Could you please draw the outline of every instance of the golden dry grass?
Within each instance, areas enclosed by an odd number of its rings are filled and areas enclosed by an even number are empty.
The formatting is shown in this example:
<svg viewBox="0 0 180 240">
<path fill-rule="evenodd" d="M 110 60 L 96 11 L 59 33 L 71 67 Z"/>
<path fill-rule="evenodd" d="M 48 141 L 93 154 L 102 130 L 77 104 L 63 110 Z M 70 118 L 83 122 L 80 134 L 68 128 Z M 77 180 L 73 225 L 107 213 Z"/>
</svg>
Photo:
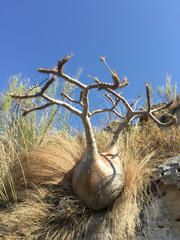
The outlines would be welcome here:
<svg viewBox="0 0 180 240">
<path fill-rule="evenodd" d="M 168 131 L 164 131 L 155 126 L 150 128 L 146 127 L 140 131 L 136 131 L 122 135 L 119 142 L 119 155 L 123 162 L 126 185 L 121 195 L 109 209 L 98 211 L 94 211 L 88 208 L 78 199 L 74 195 L 72 188 L 72 173 L 76 165 L 83 157 L 86 145 L 83 137 L 80 133 L 77 138 L 66 135 L 49 138 L 43 146 L 38 146 L 23 153 L 14 155 L 14 159 L 8 159 L 8 151 L 1 156 L 1 166 L 4 166 L 1 179 L 0 232 L 0 239 L 35 239 L 39 240 L 64 239 L 82 239 L 86 239 L 86 236 L 91 236 L 91 239 L 102 239 L 101 233 L 110 232 L 114 239 L 135 239 L 136 230 L 141 228 L 140 213 L 143 209 L 144 204 L 151 200 L 153 196 L 151 192 L 151 183 L 157 179 L 157 166 L 166 159 L 171 156 L 180 154 L 180 138 L 179 129 L 172 128 Z M 96 132 L 96 139 L 99 151 L 105 150 L 111 141 L 112 136 L 106 132 L 97 133 Z M 2 199 L 2 191 L 4 194 Z"/>
</svg>

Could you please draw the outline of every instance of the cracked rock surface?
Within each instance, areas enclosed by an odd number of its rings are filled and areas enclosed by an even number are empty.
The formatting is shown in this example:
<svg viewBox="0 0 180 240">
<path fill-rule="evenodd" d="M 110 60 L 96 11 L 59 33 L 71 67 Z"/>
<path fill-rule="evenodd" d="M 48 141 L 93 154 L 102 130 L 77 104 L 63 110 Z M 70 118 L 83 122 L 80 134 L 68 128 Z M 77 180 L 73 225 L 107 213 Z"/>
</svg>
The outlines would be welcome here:
<svg viewBox="0 0 180 240">
<path fill-rule="evenodd" d="M 153 202 L 146 207 L 143 214 L 141 219 L 143 227 L 143 231 L 141 233 L 136 239 L 146 240 L 144 239 L 150 240 L 154 239 L 161 240 L 180 240 L 180 156 L 177 157 L 171 158 L 169 159 L 158 167 L 159 175 L 161 181 L 158 187 L 158 194 L 155 195 Z"/>
<path fill-rule="evenodd" d="M 161 179 L 165 185 L 171 185 L 175 184 L 177 187 L 177 189 L 180 189 L 180 156 L 172 158 L 169 159 L 158 167 L 159 175 Z"/>
<path fill-rule="evenodd" d="M 157 239 L 158 240 L 180 240 L 180 192 L 175 185 L 168 186 L 161 182 L 158 187 L 159 189 L 159 194 L 155 196 L 154 200 L 150 205 L 145 207 L 144 213 L 141 219 L 141 221 L 143 225 L 143 229 L 141 233 L 137 238 L 137 239 L 146 240 L 153 240 Z"/>
</svg>

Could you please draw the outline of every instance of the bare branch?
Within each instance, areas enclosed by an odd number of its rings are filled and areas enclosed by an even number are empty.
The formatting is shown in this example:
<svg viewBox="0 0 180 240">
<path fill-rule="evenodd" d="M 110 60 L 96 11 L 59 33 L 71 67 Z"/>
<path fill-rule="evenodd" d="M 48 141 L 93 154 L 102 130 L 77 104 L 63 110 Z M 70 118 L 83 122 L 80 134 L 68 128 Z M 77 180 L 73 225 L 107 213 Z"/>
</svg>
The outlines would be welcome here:
<svg viewBox="0 0 180 240">
<path fill-rule="evenodd" d="M 149 86 L 150 85 L 146 84 L 146 92 L 147 98 L 147 102 L 148 108 L 147 106 L 147 111 L 150 112 L 151 108 L 150 95 L 150 91 Z"/>
<path fill-rule="evenodd" d="M 173 119 L 167 123 L 162 123 L 157 119 L 153 116 L 152 112 L 158 111 L 165 108 L 173 103 L 171 102 L 165 106 L 152 110 L 151 111 L 150 94 L 149 86 L 147 84 L 146 86 L 146 90 L 148 107 L 147 110 L 141 109 L 143 110 L 136 111 L 132 111 L 134 110 L 130 107 L 134 104 L 129 105 L 127 101 L 121 96 L 117 96 L 117 94 L 109 88 L 107 91 L 110 92 L 116 97 L 123 102 L 127 109 L 128 110 L 126 116 L 122 118 L 124 118 L 124 119 L 123 123 L 120 124 L 115 133 L 113 137 L 113 139 L 111 145 L 112 146 L 116 144 L 119 137 L 121 131 L 126 127 L 129 122 L 141 116 L 148 116 L 157 124 L 162 127 L 169 127 L 175 124 L 176 124 L 177 120 L 176 117 L 172 116 Z M 118 116 L 117 112 L 115 112 L 115 110 L 112 111 Z"/>
<path fill-rule="evenodd" d="M 121 100 L 116 98 L 116 102 L 115 105 L 117 106 L 120 101 Z"/>
<path fill-rule="evenodd" d="M 10 93 L 9 96 L 10 96 L 16 99 L 16 98 L 20 98 L 23 99 L 37 97 L 41 96 L 41 92 L 37 92 L 39 93 L 27 94 L 29 93 L 21 94 L 16 94 Z"/>
<path fill-rule="evenodd" d="M 82 116 L 84 118 L 88 116 L 89 114 L 89 106 L 88 95 L 89 89 L 87 88 L 85 88 L 82 92 L 83 105 Z"/>
<path fill-rule="evenodd" d="M 131 107 L 137 102 L 140 97 L 139 94 L 137 98 L 133 103 L 130 104 Z"/>
<path fill-rule="evenodd" d="M 65 80 L 66 80 L 71 83 L 74 84 L 82 89 L 86 88 L 88 86 L 84 84 L 77 80 L 73 78 L 72 78 L 64 73 L 63 73 L 59 75 L 57 75 L 61 77 Z"/>
<path fill-rule="evenodd" d="M 123 82 L 120 82 L 120 81 L 119 77 L 117 81 L 114 81 L 114 84 L 108 83 L 106 83 L 102 82 L 95 77 L 94 78 L 89 75 L 86 76 L 92 79 L 97 83 L 93 84 L 86 86 L 86 87 L 90 89 L 97 88 L 99 89 L 97 90 L 105 89 L 103 90 L 107 90 L 109 87 L 109 89 L 113 89 L 114 90 L 118 88 L 122 88 L 128 85 L 130 83 L 126 81 L 128 80 L 127 79 L 125 76 Z M 118 81 L 118 85 L 117 83 Z"/>
<path fill-rule="evenodd" d="M 50 78 L 52 74 L 49 74 L 51 75 L 40 83 L 39 84 L 35 84 L 35 86 L 29 90 L 28 89 L 27 93 L 31 91 L 36 88 L 37 88 L 43 83 Z"/>
<path fill-rule="evenodd" d="M 104 95 L 107 97 L 105 98 L 107 98 L 111 101 L 114 106 L 115 104 L 113 100 L 109 95 L 105 93 Z"/>
<path fill-rule="evenodd" d="M 177 121 L 177 120 L 175 116 L 171 115 L 173 119 L 167 123 L 163 123 L 161 122 L 152 115 L 152 113 L 149 113 L 149 117 L 160 126 L 163 127 L 170 127 L 178 122 Z"/>
<path fill-rule="evenodd" d="M 130 121 L 131 121 L 131 122 L 140 117 L 138 114 L 137 116 L 133 116 Z"/>
<path fill-rule="evenodd" d="M 123 116 L 114 109 L 113 108 L 113 113 L 117 116 L 122 119 L 125 119 L 125 116 Z"/>
<path fill-rule="evenodd" d="M 122 88 L 130 84 L 129 83 L 127 80 L 127 77 L 124 77 L 122 82 L 120 84 L 118 88 Z"/>
<path fill-rule="evenodd" d="M 29 113 L 33 111 L 39 110 L 49 107 L 51 105 L 53 105 L 53 103 L 49 103 L 39 106 L 27 109 L 23 107 L 20 108 L 24 111 L 23 112 L 22 116 L 24 116 L 24 117 Z"/>
<path fill-rule="evenodd" d="M 114 102 L 114 101 L 109 95 L 105 93 L 104 95 L 110 100 L 113 105 L 113 109 L 112 107 L 113 110 L 118 104 L 120 100 L 121 99 L 117 99 L 116 97 L 116 102 Z"/>
<path fill-rule="evenodd" d="M 111 147 L 117 144 L 117 142 L 119 138 L 119 136 L 121 132 L 128 124 L 129 123 L 133 116 L 131 112 L 129 112 L 124 119 L 124 121 L 120 123 L 120 124 L 117 129 L 113 137 L 113 139 L 110 146 Z"/>
<path fill-rule="evenodd" d="M 100 83 L 100 79 L 99 81 L 95 76 L 94 78 L 89 75 L 86 76 L 92 79 L 97 83 Z"/>
<path fill-rule="evenodd" d="M 105 60 L 105 57 L 100 57 L 100 60 L 103 61 L 106 66 L 111 73 L 112 75 L 113 73 L 111 69 L 110 69 Z"/>
<path fill-rule="evenodd" d="M 105 57 L 101 57 L 100 60 L 103 61 L 106 66 L 111 73 L 112 75 L 113 81 L 114 79 L 114 85 L 110 88 L 114 90 L 120 88 L 127 86 L 129 83 L 128 81 L 127 83 L 127 77 L 125 77 L 123 78 L 123 82 L 121 82 L 119 77 L 118 76 L 116 71 L 112 71 L 107 64 L 105 60 Z"/>
<path fill-rule="evenodd" d="M 88 114 L 91 116 L 92 116 L 99 113 L 108 112 L 112 111 L 113 112 L 118 116 L 120 117 L 122 115 L 119 114 L 114 110 L 118 104 L 120 100 L 118 99 L 116 99 L 116 103 L 115 104 L 113 100 L 109 95 L 105 94 L 106 97 L 112 102 L 113 106 L 112 108 L 107 108 L 95 110 L 92 112 Z"/>
<path fill-rule="evenodd" d="M 66 98 L 70 101 L 74 103 L 80 104 L 83 108 L 83 106 L 82 102 L 78 101 L 77 101 L 73 99 L 63 92 L 61 92 L 60 95 Z"/>
<path fill-rule="evenodd" d="M 133 112 L 133 110 L 130 105 L 126 100 L 126 99 L 122 97 L 122 96 L 111 89 L 107 89 L 107 91 L 111 93 L 113 95 L 118 99 L 119 99 L 119 102 L 121 100 L 127 109 L 128 111 Z"/>
<path fill-rule="evenodd" d="M 151 112 L 156 112 L 160 110 L 166 109 L 167 108 L 174 103 L 173 102 L 172 100 L 171 102 L 170 102 L 167 104 L 161 107 L 151 110 Z"/>
<path fill-rule="evenodd" d="M 43 94 L 51 84 L 55 81 L 57 77 L 55 76 L 53 76 L 42 88 L 41 90 L 41 94 Z"/>
<path fill-rule="evenodd" d="M 73 55 L 74 54 L 70 53 L 70 57 L 68 54 L 65 58 L 60 59 L 58 62 L 58 71 L 60 75 L 61 75 L 63 71 L 63 67 L 65 63 L 69 61 Z"/>
<path fill-rule="evenodd" d="M 96 114 L 102 113 L 105 112 L 115 112 L 113 111 L 115 107 L 113 106 L 112 108 L 108 108 L 100 109 L 95 110 L 90 113 L 89 114 L 90 117 Z"/>
<path fill-rule="evenodd" d="M 79 103 L 80 102 L 82 101 L 83 94 L 83 90 L 81 90 L 80 95 Z"/>
<path fill-rule="evenodd" d="M 29 94 L 30 93 L 20 94 L 16 94 L 10 93 L 9 95 L 14 98 L 19 98 L 23 99 L 37 97 L 42 96 L 42 95 L 53 82 L 55 81 L 56 77 L 57 76 L 55 76 L 51 78 L 42 88 L 40 92 Z"/>
<path fill-rule="evenodd" d="M 58 75 L 58 70 L 54 68 L 50 69 L 42 68 L 38 68 L 37 71 L 41 73 L 51 74 Z"/>
<path fill-rule="evenodd" d="M 21 109 L 25 112 L 23 114 L 24 116 L 31 112 L 37 110 L 42 109 L 54 104 L 64 107 L 73 113 L 81 117 L 85 129 L 87 140 L 87 150 L 88 156 L 97 153 L 97 151 L 94 137 L 92 132 L 92 128 L 90 122 L 90 118 L 94 115 L 99 113 L 108 112 L 113 112 L 117 116 L 125 120 L 119 126 L 113 138 L 112 145 L 117 143 L 118 138 L 120 133 L 127 125 L 131 121 L 141 116 L 148 116 L 160 126 L 172 126 L 176 120 L 173 116 L 173 120 L 168 123 L 162 123 L 151 114 L 154 112 L 166 108 L 172 104 L 172 102 L 162 107 L 152 110 L 151 111 L 151 106 L 150 91 L 149 87 L 146 83 L 147 104 L 148 104 L 147 110 L 143 109 L 136 111 L 132 109 L 133 105 L 136 103 L 139 98 L 139 96 L 133 103 L 129 104 L 126 99 L 121 96 L 121 93 L 118 93 L 114 90 L 124 87 L 128 85 L 127 77 L 124 77 L 122 83 L 116 71 L 112 71 L 109 67 L 105 61 L 105 58 L 101 57 L 101 62 L 102 60 L 110 72 L 113 79 L 113 83 L 108 83 L 102 82 L 96 77 L 93 78 L 89 75 L 87 76 L 93 79 L 96 82 L 93 84 L 86 85 L 64 73 L 63 70 L 64 65 L 72 58 L 72 53 L 63 58 L 58 61 L 58 65 L 50 69 L 39 68 L 38 70 L 39 72 L 53 74 L 60 77 L 69 82 L 81 88 L 80 97 L 79 101 L 74 100 L 65 93 L 64 92 L 60 93 L 63 97 L 67 98 L 70 102 L 78 104 L 82 107 L 82 112 L 71 105 L 63 101 L 54 99 L 46 95 L 45 92 L 54 81 L 55 81 L 56 77 L 52 77 L 42 88 L 40 92 L 31 94 L 27 93 L 23 94 L 14 94 L 10 93 L 10 96 L 17 98 L 24 98 L 41 97 L 45 99 L 48 103 L 45 104 L 39 107 L 34 107 L 29 109 L 23 108 Z M 111 94 L 115 97 L 115 100 L 109 95 L 106 92 L 105 95 L 111 102 L 113 106 L 110 108 L 106 108 L 95 110 L 89 113 L 89 105 L 88 94 L 91 89 L 104 90 Z M 123 116 L 116 111 L 116 107 L 121 100 L 127 110 L 125 116 Z"/>
<path fill-rule="evenodd" d="M 51 98 L 45 94 L 41 94 L 41 92 L 33 94 L 12 94 L 11 92 L 10 96 L 14 98 L 18 98 L 23 99 L 37 97 L 42 97 L 46 100 L 50 102 L 45 105 L 42 105 L 46 107 L 39 107 L 28 109 L 23 108 L 23 111 L 26 112 L 28 112 L 24 115 L 23 116 L 27 115 L 28 113 L 33 111 L 36 110 L 42 109 L 49 106 L 53 104 L 56 104 L 60 106 L 64 107 L 73 113 L 79 116 L 81 115 L 81 111 L 80 111 L 69 104 L 59 100 L 54 100 L 56 99 Z"/>
<path fill-rule="evenodd" d="M 94 115 L 105 112 L 110 112 L 114 109 L 112 108 L 105 108 L 103 109 L 99 109 L 95 110 L 90 113 L 89 114 L 90 118 L 91 117 Z"/>
<path fill-rule="evenodd" d="M 82 112 L 69 104 L 60 100 L 57 100 L 50 97 L 45 94 L 43 94 L 42 97 L 49 102 L 60 106 L 64 107 L 76 115 L 81 116 Z"/>
<path fill-rule="evenodd" d="M 61 71 L 61 73 L 58 72 L 58 70 L 52 68 L 52 69 L 51 69 L 40 68 L 36 70 L 42 73 L 47 73 L 56 75 L 63 78 L 64 79 L 71 83 L 76 85 L 82 89 L 83 89 L 87 86 L 81 83 L 77 80 L 72 78 Z"/>
<path fill-rule="evenodd" d="M 42 68 L 38 68 L 37 71 L 43 73 L 53 74 L 58 76 L 71 83 L 76 85 L 82 89 L 85 89 L 83 88 L 88 87 L 84 84 L 83 84 L 77 80 L 73 78 L 72 78 L 64 73 L 63 71 L 63 67 L 65 63 L 66 63 L 70 60 L 73 55 L 71 52 L 69 56 L 68 54 L 65 58 L 63 58 L 58 61 L 58 64 L 57 68 L 56 66 L 50 69 Z"/>
</svg>

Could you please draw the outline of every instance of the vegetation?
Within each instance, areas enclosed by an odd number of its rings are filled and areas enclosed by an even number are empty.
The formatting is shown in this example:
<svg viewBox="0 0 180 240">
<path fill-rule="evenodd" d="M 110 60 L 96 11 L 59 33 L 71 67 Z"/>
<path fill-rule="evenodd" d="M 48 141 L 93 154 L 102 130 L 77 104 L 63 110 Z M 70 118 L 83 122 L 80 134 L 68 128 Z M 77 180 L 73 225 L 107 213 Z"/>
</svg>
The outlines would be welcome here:
<svg viewBox="0 0 180 240">
<path fill-rule="evenodd" d="M 121 95 L 121 93 L 117 93 L 116 91 L 130 84 L 125 76 L 122 82 L 117 74 L 117 71 L 112 71 L 107 64 L 104 57 L 99 58 L 106 66 L 110 72 L 114 83 L 105 83 L 96 78 L 89 77 L 93 79 L 96 83 L 87 85 L 71 77 L 64 73 L 64 66 L 71 58 L 73 55 L 72 53 L 59 60 L 57 66 L 50 68 L 40 68 L 36 70 L 45 74 L 50 74 L 49 80 L 46 83 L 37 93 L 31 93 L 27 92 L 20 94 L 14 93 L 10 93 L 11 98 L 22 99 L 41 98 L 47 101 L 45 104 L 38 105 L 28 108 L 21 107 L 23 111 L 23 116 L 27 116 L 29 113 L 52 106 L 57 105 L 65 108 L 74 114 L 81 118 L 84 128 L 87 143 L 86 152 L 83 158 L 76 167 L 73 173 L 72 183 L 74 192 L 77 197 L 90 208 L 97 210 L 101 210 L 110 206 L 121 193 L 125 185 L 122 163 L 118 155 L 117 149 L 117 145 L 120 134 L 127 126 L 129 122 L 139 117 L 149 117 L 160 126 L 165 127 L 169 127 L 176 123 L 176 119 L 172 115 L 172 119 L 166 123 L 160 122 L 154 115 L 153 113 L 166 108 L 174 103 L 172 102 L 168 103 L 168 104 L 157 109 L 152 110 L 151 105 L 150 90 L 148 85 L 146 84 L 147 105 L 147 109 L 137 111 L 131 107 L 137 102 L 137 100 L 130 105 Z M 123 120 L 119 125 L 114 134 L 112 141 L 106 151 L 101 153 L 98 151 L 92 127 L 90 120 L 92 116 L 105 112 L 112 112 Z M 57 76 L 62 78 L 71 84 L 73 84 L 81 89 L 79 101 L 72 98 L 64 92 L 60 93 L 63 98 L 68 99 L 69 104 L 62 100 L 58 100 L 47 95 L 46 90 L 53 84 L 57 77 Z M 95 89 L 100 90 L 104 89 L 106 98 L 111 102 L 112 107 L 106 108 L 100 108 L 90 112 L 89 101 L 89 91 Z M 120 101 L 125 105 L 127 111 L 123 116 L 117 112 L 117 106 Z M 74 106 L 70 105 L 73 103 L 77 104 Z"/>
<path fill-rule="evenodd" d="M 164 86 L 160 86 L 157 88 L 157 92 L 161 98 L 163 102 L 169 102 L 173 100 L 175 100 L 176 96 L 177 85 L 176 81 L 172 87 L 171 84 L 171 75 L 170 77 L 167 73 L 166 82 L 165 88 Z"/>
<path fill-rule="evenodd" d="M 0 128 L 1 136 L 6 136 L 16 150 L 24 150 L 34 146 L 35 144 L 39 144 L 44 140 L 46 136 L 49 131 L 53 133 L 64 130 L 65 131 L 70 131 L 70 122 L 69 112 L 61 108 L 54 106 L 50 106 L 50 108 L 39 112 L 34 112 L 25 118 L 21 117 L 23 112 L 20 106 L 26 105 L 27 106 L 34 106 L 43 104 L 44 100 L 40 98 L 34 99 L 14 99 L 10 97 L 9 92 L 14 92 L 18 93 L 27 92 L 35 93 L 39 91 L 40 86 L 36 86 L 34 87 L 30 86 L 30 79 L 20 79 L 20 75 L 11 77 L 9 82 L 9 86 L 7 92 L 1 93 L 0 102 Z M 74 89 L 73 85 L 69 83 L 64 81 L 62 84 L 61 89 L 66 92 L 71 96 L 73 96 Z M 58 81 L 55 81 L 53 86 L 50 86 L 47 91 L 47 94 L 52 98 L 56 96 L 58 87 Z M 79 71 L 76 76 L 78 78 Z"/>
<path fill-rule="evenodd" d="M 79 235 L 85 236 L 90 233 L 96 236 L 101 232 L 105 232 L 108 228 L 113 235 L 113 239 L 130 239 L 135 236 L 135 227 L 142 228 L 139 215 L 144 208 L 144 204 L 153 201 L 153 195 L 149 192 L 158 178 L 157 173 L 157 167 L 168 158 L 180 154 L 180 130 L 173 128 L 167 132 L 162 130 L 155 125 L 152 129 L 144 128 L 144 131 L 135 131 L 130 134 L 123 134 L 119 145 L 118 152 L 123 162 L 126 185 L 122 194 L 108 210 L 94 211 L 85 206 L 79 199 L 74 196 L 72 185 L 72 174 L 74 168 L 83 156 L 86 147 L 85 140 L 80 133 L 78 137 L 71 137 L 67 134 L 60 136 L 49 137 L 47 142 L 40 147 L 38 146 L 22 154 L 18 154 L 15 161 L 10 157 L 7 151 L 3 159 L 4 173 L 4 177 L 1 181 L 2 185 L 1 190 L 5 189 L 5 196 L 1 194 L 1 205 L 0 218 L 1 224 L 0 231 L 0 235 L 6 239 L 74 239 Z M 104 151 L 112 139 L 112 134 L 105 132 L 96 132 L 96 142 L 100 151 Z M 14 187 L 10 183 L 10 176 L 14 176 L 13 181 Z"/>
<path fill-rule="evenodd" d="M 3 239 L 36 239 L 41 240 L 48 239 L 76 239 L 80 236 L 85 239 L 87 235 L 91 235 L 91 239 L 100 238 L 100 233 L 108 231 L 112 234 L 113 239 L 134 239 L 137 228 L 142 228 L 140 220 L 140 214 L 144 209 L 144 205 L 153 200 L 153 194 L 152 189 L 158 180 L 157 167 L 168 158 L 180 154 L 180 129 L 173 127 L 165 132 L 156 125 L 150 126 L 146 126 L 142 129 L 138 128 L 130 132 L 125 130 L 117 142 L 117 149 L 124 169 L 125 185 L 122 193 L 113 204 L 104 210 L 96 211 L 89 208 L 78 198 L 74 195 L 72 185 L 72 177 L 75 168 L 84 156 L 87 147 L 86 140 L 83 134 L 77 132 L 77 136 L 71 136 L 68 131 L 69 127 L 57 129 L 56 122 L 64 119 L 59 109 L 52 105 L 48 110 L 43 109 L 42 115 L 35 111 L 22 118 L 19 104 L 19 100 L 12 100 L 7 94 L 2 94 L 0 119 L 1 123 L 0 156 L 0 170 L 1 174 L 0 183 L 0 236 Z M 109 132 L 95 130 L 94 135 L 99 152 L 105 151 L 111 143 L 113 138 L 113 134 Z M 26 83 L 16 82 L 13 77 L 14 90 L 17 94 L 28 91 L 33 88 L 28 86 Z M 26 105 L 43 104 L 45 104 L 31 99 L 26 100 Z M 51 95 L 55 96 L 56 92 L 53 88 Z M 38 88 L 31 90 L 38 92 Z M 22 98 L 21 105 L 25 101 Z M 25 87 L 23 91 L 19 89 Z"/>
</svg>

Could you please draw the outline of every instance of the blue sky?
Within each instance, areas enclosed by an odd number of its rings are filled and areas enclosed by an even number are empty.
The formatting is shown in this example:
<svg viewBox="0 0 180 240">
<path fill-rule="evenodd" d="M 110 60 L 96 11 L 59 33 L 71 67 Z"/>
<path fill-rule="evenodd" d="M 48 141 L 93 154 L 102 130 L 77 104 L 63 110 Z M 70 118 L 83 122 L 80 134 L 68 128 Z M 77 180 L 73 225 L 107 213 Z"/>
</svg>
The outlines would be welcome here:
<svg viewBox="0 0 180 240">
<path fill-rule="evenodd" d="M 99 59 L 101 56 L 105 56 L 107 62 L 112 69 L 118 69 L 118 73 L 119 77 L 127 76 L 130 83 L 123 91 L 123 96 L 127 99 L 135 99 L 143 86 L 144 81 L 155 82 L 155 86 L 160 86 L 165 85 L 166 73 L 172 74 L 172 85 L 176 81 L 179 93 L 180 91 L 180 0 L 154 0 L 150 1 L 144 0 L 102 0 L 68 0 L 64 1 L 58 0 L 33 0 L 29 1 L 19 0 L 0 0 L 1 5 L 0 12 L 0 30 L 1 34 L 0 43 L 0 92 L 6 89 L 8 76 L 20 73 L 25 77 L 30 78 L 32 85 L 46 78 L 35 70 L 39 67 L 45 67 L 49 68 L 55 65 L 59 59 L 71 52 L 75 55 L 64 69 L 72 76 L 75 74 L 79 66 L 84 68 L 80 80 L 86 84 L 93 82 L 86 75 L 98 76 L 100 80 L 105 82 L 112 81 L 110 74 L 104 65 Z M 102 99 L 96 99 L 95 102 L 102 101 Z"/>
</svg>

